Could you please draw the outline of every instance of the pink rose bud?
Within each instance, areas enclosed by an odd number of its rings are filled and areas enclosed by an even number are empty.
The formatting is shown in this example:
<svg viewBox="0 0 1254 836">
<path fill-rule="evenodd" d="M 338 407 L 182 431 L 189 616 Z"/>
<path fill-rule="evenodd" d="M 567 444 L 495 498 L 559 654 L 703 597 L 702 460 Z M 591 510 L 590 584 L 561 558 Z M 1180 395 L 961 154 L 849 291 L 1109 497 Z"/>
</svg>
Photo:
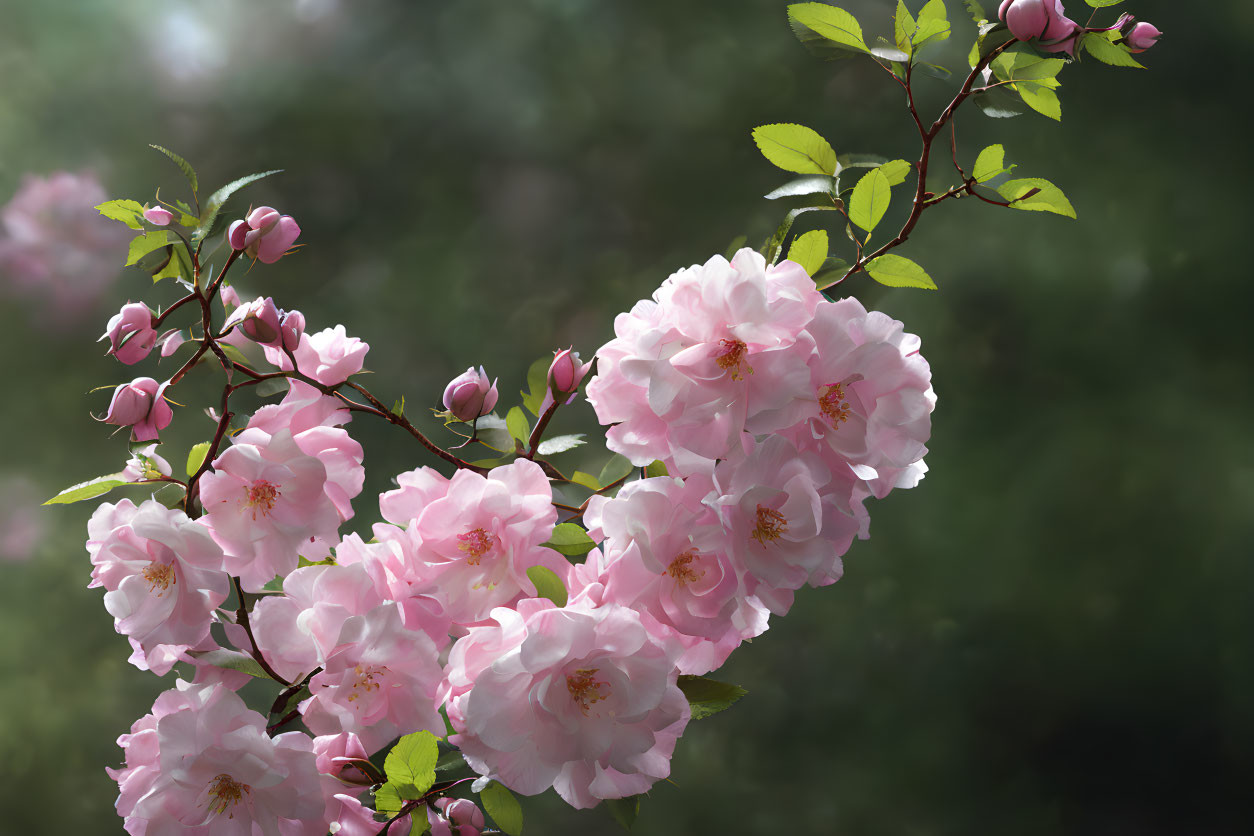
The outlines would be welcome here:
<svg viewBox="0 0 1254 836">
<path fill-rule="evenodd" d="M 1036 39 L 1039 48 L 1045 51 L 1073 53 L 1079 35 L 1084 29 L 1066 16 L 1061 0 L 1003 0 L 999 10 L 999 16 L 1017 39 L 1025 41 Z"/>
<path fill-rule="evenodd" d="M 556 394 L 573 396 L 577 391 L 581 382 L 588 372 L 591 366 L 591 362 L 581 364 L 579 355 L 571 349 L 555 352 L 555 357 L 550 366 L 547 377 L 550 390 Z"/>
<path fill-rule="evenodd" d="M 443 403 L 447 410 L 460 421 L 470 422 L 483 415 L 490 413 L 497 403 L 498 395 L 495 379 L 490 384 L 482 365 L 476 373 L 473 365 L 467 371 L 451 381 L 444 390 Z"/>
<path fill-rule="evenodd" d="M 1147 22 L 1140 22 L 1135 24 L 1125 38 L 1125 42 L 1133 53 L 1143 52 L 1154 46 L 1163 33 L 1153 25 Z"/>
<path fill-rule="evenodd" d="M 299 347 L 301 338 L 305 329 L 305 319 L 300 311 L 291 311 L 282 313 L 280 322 L 281 347 L 293 352 Z"/>
<path fill-rule="evenodd" d="M 101 335 L 100 340 L 108 339 L 111 344 L 108 354 L 112 354 L 121 362 L 127 365 L 132 365 L 147 357 L 156 342 L 157 334 L 153 327 L 156 317 L 144 303 L 131 303 L 122 307 L 119 313 L 110 318 L 105 334 Z"/>
<path fill-rule="evenodd" d="M 168 426 L 172 419 L 172 410 L 162 395 L 168 383 L 158 384 L 153 378 L 140 377 L 115 389 L 104 423 L 132 427 L 132 441 L 156 441 L 160 430 Z"/>
<path fill-rule="evenodd" d="M 294 219 L 286 215 L 281 215 L 271 207 L 258 207 L 250 212 L 245 220 L 233 222 L 228 229 L 227 238 L 232 249 L 245 252 L 248 256 L 267 264 L 274 263 L 287 252 L 299 237 L 300 228 Z"/>
<path fill-rule="evenodd" d="M 165 226 L 171 223 L 174 218 L 174 214 L 166 208 L 159 206 L 144 209 L 143 216 L 148 222 L 160 226 Z"/>
<path fill-rule="evenodd" d="M 469 799 L 456 799 L 443 806 L 442 811 L 445 817 L 455 825 L 462 829 L 460 833 L 465 834 L 465 828 L 474 828 L 476 833 L 486 825 L 484 815 L 478 806 Z"/>
<path fill-rule="evenodd" d="M 227 323 L 235 323 L 241 332 L 251 340 L 264 345 L 275 345 L 280 339 L 280 312 L 270 296 L 257 299 L 237 309 Z"/>
</svg>

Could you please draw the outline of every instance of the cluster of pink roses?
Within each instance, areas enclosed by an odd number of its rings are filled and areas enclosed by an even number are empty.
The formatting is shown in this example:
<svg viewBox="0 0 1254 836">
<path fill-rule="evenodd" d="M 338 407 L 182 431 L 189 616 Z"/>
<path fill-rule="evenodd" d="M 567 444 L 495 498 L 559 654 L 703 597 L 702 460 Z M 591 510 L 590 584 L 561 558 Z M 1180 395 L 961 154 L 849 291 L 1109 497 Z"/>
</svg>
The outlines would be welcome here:
<svg viewBox="0 0 1254 836">
<path fill-rule="evenodd" d="M 294 374 L 283 402 L 258 409 L 199 479 L 199 517 L 151 501 L 102 504 L 90 522 L 88 548 L 106 607 L 133 647 L 132 664 L 163 675 L 179 660 L 197 667 L 196 685 L 180 682 L 119 740 L 126 753 L 117 806 L 132 836 L 187 831 L 208 834 L 374 834 L 381 828 L 363 802 L 371 781 L 364 762 L 400 735 L 424 729 L 443 737 L 442 706 L 455 732 L 449 738 L 474 771 L 526 795 L 554 789 L 575 808 L 642 793 L 669 774 L 671 755 L 692 714 L 678 677 L 708 673 L 790 607 L 796 588 L 834 583 L 851 540 L 868 535 L 865 499 L 918 483 L 935 400 L 916 337 L 852 299 L 828 302 L 801 267 L 788 261 L 772 266 L 748 249 L 678 272 L 615 323 L 617 336 L 598 352 L 599 370 L 586 389 L 613 449 L 640 467 L 662 462 L 668 475 L 629 481 L 613 498 L 595 493 L 580 510 L 594 548 L 576 565 L 548 546 L 559 518 L 548 473 L 527 455 L 491 470 L 459 469 L 450 477 L 426 466 L 396 476 L 397 488 L 381 495 L 372 539 L 339 532 L 363 486 L 363 450 L 344 428 L 351 415 L 329 391 L 360 370 L 368 346 L 338 327 L 309 336 L 298 312 L 281 312 L 269 298 L 238 305 L 224 323 L 222 339 L 256 341 L 275 368 Z M 230 646 L 254 657 L 276 680 L 309 690 L 297 707 L 309 735 L 270 728 L 233 693 L 247 677 L 221 666 Z M 109 420 L 133 426 L 135 440 L 152 440 L 171 419 L 163 392 L 137 382 L 119 389 Z M 112 351 L 123 363 L 139 362 L 156 343 L 156 316 L 128 305 L 109 327 Z M 452 415 L 470 422 L 492 410 L 497 388 L 472 368 L 451 383 L 444 399 Z M 567 350 L 553 360 L 543 415 L 571 400 L 590 367 Z M 427 810 L 433 832 L 473 836 L 484 824 L 474 804 L 442 798 Z M 148 446 L 127 468 L 137 480 L 169 477 L 169 466 Z M 562 580 L 570 597 L 563 607 L 538 595 L 536 568 Z M 220 608 L 234 591 L 256 600 L 246 618 Z"/>
</svg>

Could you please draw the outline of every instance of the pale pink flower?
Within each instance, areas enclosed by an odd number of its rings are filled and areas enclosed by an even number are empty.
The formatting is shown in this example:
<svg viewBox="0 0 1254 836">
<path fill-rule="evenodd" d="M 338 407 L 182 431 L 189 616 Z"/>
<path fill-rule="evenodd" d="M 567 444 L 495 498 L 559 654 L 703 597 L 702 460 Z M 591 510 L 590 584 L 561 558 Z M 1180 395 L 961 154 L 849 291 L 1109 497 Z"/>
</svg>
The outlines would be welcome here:
<svg viewBox="0 0 1254 836">
<path fill-rule="evenodd" d="M 223 552 L 206 530 L 180 511 L 168 509 L 155 500 L 147 500 L 138 508 L 128 499 L 115 504 L 101 504 L 89 522 L 87 547 L 94 567 L 90 586 L 105 587 L 104 606 L 115 619 L 115 630 L 128 637 L 136 651 L 131 660 L 136 666 L 163 676 L 187 649 L 199 646 L 208 638 L 213 612 L 229 595 L 229 578 L 222 572 Z"/>
<path fill-rule="evenodd" d="M 448 715 L 458 734 L 450 738 L 474 770 L 522 794 L 533 795 L 552 787 L 575 808 L 594 807 L 600 800 L 638 795 L 669 774 L 672 751 L 690 716 L 689 705 L 676 684 L 679 647 L 670 637 L 651 634 L 636 612 L 613 604 L 589 609 L 573 605 L 559 609 L 546 599 L 525 599 L 515 609 L 499 608 L 492 612 L 493 624 L 475 627 L 453 646 L 447 667 Z"/>
<path fill-rule="evenodd" d="M 132 458 L 128 459 L 126 467 L 122 471 L 122 478 L 128 481 L 137 481 L 153 480 L 171 476 L 172 469 L 168 461 L 155 452 L 158 445 L 155 443 L 132 449 Z"/>
<path fill-rule="evenodd" d="M 795 590 L 805 584 L 824 585 L 840 577 L 841 559 L 855 536 L 866 537 L 870 520 L 860 504 L 854 504 L 853 495 L 859 482 L 845 465 L 834 474 L 812 453 L 802 453 L 783 437 L 773 436 L 755 447 L 748 456 L 734 457 L 719 464 L 713 475 L 717 488 L 707 503 L 717 510 L 727 532 L 732 553 L 761 585 L 776 589 Z"/>
<path fill-rule="evenodd" d="M 15 196 L 0 212 L 0 283 L 11 292 L 45 303 L 43 321 L 67 325 L 77 321 L 93 310 L 102 295 L 121 272 L 128 240 L 137 233 L 117 222 L 102 217 L 94 207 L 109 198 L 94 175 L 60 172 L 44 177 L 25 175 Z"/>
<path fill-rule="evenodd" d="M 397 607 L 386 603 L 364 615 L 346 619 L 336 643 L 336 650 L 327 657 L 323 670 L 311 679 L 309 687 L 312 696 L 299 705 L 306 726 L 316 734 L 323 735 L 346 731 L 356 733 L 364 747 L 373 752 L 401 734 L 424 729 L 441 736 L 444 730 L 436 696 L 442 677 L 437 647 L 425 633 L 404 628 Z"/>
<path fill-rule="evenodd" d="M 328 802 L 329 833 L 333 836 L 378 836 L 384 825 L 374 817 L 375 810 L 363 805 L 357 797 L 347 793 L 336 793 Z M 412 831 L 412 816 L 407 814 L 393 822 L 388 836 L 408 836 Z"/>
<path fill-rule="evenodd" d="M 525 573 L 530 566 L 545 566 L 564 578 L 570 565 L 556 552 L 541 545 L 550 539 L 556 520 L 549 481 L 537 463 L 523 459 L 494 469 L 486 476 L 462 469 L 448 479 L 427 468 L 401 482 L 400 491 L 385 493 L 380 501 L 385 517 L 397 518 L 415 494 L 423 493 L 425 501 L 417 517 L 410 520 L 404 534 L 390 531 L 388 526 L 375 526 L 378 539 L 398 542 L 394 556 L 405 563 L 389 569 L 396 582 L 391 586 L 393 598 L 427 594 L 438 600 L 454 624 L 467 625 L 483 620 L 496 606 L 507 606 L 522 596 L 535 595 L 535 586 Z"/>
<path fill-rule="evenodd" d="M 313 741 L 313 748 L 316 758 L 316 765 L 320 773 L 333 777 L 349 787 L 348 792 L 357 792 L 373 783 L 370 778 L 359 766 L 364 761 L 369 761 L 370 754 L 361 743 L 357 735 L 350 732 L 342 732 L 338 734 L 315 737 Z"/>
<path fill-rule="evenodd" d="M 358 338 L 348 336 L 343 325 L 337 325 L 314 334 L 302 333 L 299 338 L 299 345 L 292 351 L 296 361 L 296 369 L 302 374 L 328 386 L 340 384 L 362 370 L 365 356 L 369 350 L 368 344 Z M 284 370 L 292 370 L 292 363 L 284 350 L 267 345 L 264 349 L 267 360 Z"/>
<path fill-rule="evenodd" d="M 643 301 L 615 320 L 616 338 L 598 350 L 598 375 L 588 383 L 587 394 L 602 424 L 616 424 L 607 432 L 608 446 L 641 466 L 657 458 L 675 465 L 672 472 L 682 475 L 710 467 L 737 445 L 747 417 L 748 393 L 756 384 L 754 371 L 761 357 L 783 352 L 795 365 L 805 359 L 788 350 L 808 323 L 822 297 L 802 268 L 789 261 L 768 267 L 758 253 L 744 248 L 729 262 L 719 256 L 670 276 L 654 294 L 653 301 Z"/>
<path fill-rule="evenodd" d="M 730 653 L 745 639 L 761 634 L 767 627 L 767 610 L 751 596 L 741 570 L 729 554 L 729 540 L 715 513 L 701 503 L 710 490 L 709 480 L 695 475 L 685 482 L 668 476 L 629 482 L 613 500 L 594 495 L 583 518 L 595 540 L 605 538 L 601 548 L 573 570 L 575 599 L 587 598 L 593 606 L 612 603 L 632 608 L 675 632 L 686 650 L 676 665 L 682 674 L 704 674 L 722 665 Z"/>
<path fill-rule="evenodd" d="M 323 836 L 327 831 L 323 793 L 310 738 L 299 731 L 268 737 L 265 717 L 248 709 L 240 697 L 222 685 L 195 685 L 179 680 L 175 689 L 159 695 L 152 713 L 136 722 L 129 735 L 122 735 L 118 742 L 127 755 L 124 769 L 107 771 L 119 784 L 118 813 L 125 818 L 125 828 L 131 836 L 161 836 L 192 832 L 204 836 Z"/>
<path fill-rule="evenodd" d="M 930 368 L 919 352 L 919 337 L 905 333 L 901 323 L 879 312 L 869 312 L 853 297 L 821 304 L 805 333 L 814 350 L 806 359 L 808 379 L 800 389 L 794 385 L 795 375 L 787 359 L 773 357 L 762 361 L 766 376 L 790 380 L 791 398 L 776 393 L 752 405 L 748 431 L 759 434 L 791 430 L 823 441 L 865 481 L 881 479 L 880 471 L 887 473 L 912 466 L 924 457 L 936 397 L 930 383 Z"/>
<path fill-rule="evenodd" d="M 200 496 L 206 514 L 198 521 L 207 526 L 227 555 L 223 565 L 230 574 L 239 576 L 246 590 L 258 591 L 277 576 L 285 576 L 297 567 L 299 555 L 322 542 L 335 542 L 341 518 L 334 501 L 326 494 L 327 469 L 319 458 L 302 451 L 287 428 L 267 438 L 265 445 L 236 442 L 213 462 L 213 469 L 200 478 Z"/>
<path fill-rule="evenodd" d="M 383 602 L 368 574 L 361 566 L 318 565 L 295 569 L 285 577 L 282 596 L 266 596 L 255 605 L 251 618 L 255 640 L 268 662 L 283 679 L 295 682 L 323 663 L 338 644 L 341 629 L 348 618 L 366 614 Z M 247 636 L 238 628 L 240 635 L 231 635 L 232 642 L 247 648 Z"/>
</svg>

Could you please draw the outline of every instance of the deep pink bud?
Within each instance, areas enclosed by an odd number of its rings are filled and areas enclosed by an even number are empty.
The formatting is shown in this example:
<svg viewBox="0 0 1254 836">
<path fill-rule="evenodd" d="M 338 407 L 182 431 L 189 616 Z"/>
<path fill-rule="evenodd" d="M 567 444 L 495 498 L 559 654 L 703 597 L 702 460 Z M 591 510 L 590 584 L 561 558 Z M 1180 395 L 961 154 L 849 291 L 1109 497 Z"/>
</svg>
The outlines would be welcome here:
<svg viewBox="0 0 1254 836">
<path fill-rule="evenodd" d="M 168 383 L 158 384 L 153 378 L 140 377 L 115 389 L 104 423 L 133 427 L 132 441 L 157 441 L 159 431 L 169 425 L 172 418 L 172 410 L 162 395 Z"/>
<path fill-rule="evenodd" d="M 156 317 L 148 307 L 142 303 L 131 303 L 122 307 L 119 313 L 110 318 L 105 334 L 101 335 L 100 340 L 109 339 L 111 346 L 109 352 L 125 365 L 132 365 L 147 357 L 156 342 L 157 334 L 153 327 Z"/>
<path fill-rule="evenodd" d="M 581 364 L 578 353 L 568 349 L 556 352 L 547 374 L 548 383 L 551 391 L 558 395 L 573 395 L 588 372 L 591 366 L 591 362 Z"/>
<path fill-rule="evenodd" d="M 495 379 L 490 385 L 482 365 L 476 373 L 473 366 L 453 380 L 446 387 L 443 397 L 443 403 L 447 410 L 460 421 L 470 422 L 483 415 L 490 413 L 497 403 L 498 395 Z"/>
<path fill-rule="evenodd" d="M 291 311 L 282 313 L 280 320 L 281 347 L 289 351 L 295 351 L 299 345 L 305 329 L 305 319 L 302 313 L 298 311 Z"/>
<path fill-rule="evenodd" d="M 249 339 L 264 345 L 276 345 L 280 338 L 280 312 L 271 297 L 257 299 L 238 308 L 228 320 L 227 324 L 235 324 Z"/>
<path fill-rule="evenodd" d="M 246 221 L 238 220 L 231 223 L 228 229 L 227 238 L 229 246 L 234 250 L 244 250 L 247 244 L 246 237 L 250 229 Z"/>
<path fill-rule="evenodd" d="M 472 800 L 462 798 L 454 800 L 443 806 L 442 811 L 445 817 L 460 828 L 472 827 L 478 830 L 483 828 L 485 824 L 484 816 L 481 810 Z"/>
<path fill-rule="evenodd" d="M 1147 22 L 1138 22 L 1125 37 L 1125 42 L 1133 53 L 1143 52 L 1154 46 L 1163 33 L 1153 25 Z"/>
<path fill-rule="evenodd" d="M 263 235 L 269 232 L 272 227 L 278 222 L 281 216 L 278 211 L 270 207 L 262 206 L 254 209 L 247 215 L 246 221 L 251 229 L 260 231 Z"/>
<path fill-rule="evenodd" d="M 1026 41 L 1043 35 L 1051 21 L 1050 11 L 1053 7 L 1053 0 L 1004 0 L 999 9 L 999 18 L 1005 22 L 1013 35 L 1020 40 Z"/>
<path fill-rule="evenodd" d="M 144 210 L 143 217 L 149 222 L 155 225 L 162 226 L 166 226 L 173 220 L 174 216 L 172 212 L 165 208 L 160 206 L 155 206 Z"/>
</svg>

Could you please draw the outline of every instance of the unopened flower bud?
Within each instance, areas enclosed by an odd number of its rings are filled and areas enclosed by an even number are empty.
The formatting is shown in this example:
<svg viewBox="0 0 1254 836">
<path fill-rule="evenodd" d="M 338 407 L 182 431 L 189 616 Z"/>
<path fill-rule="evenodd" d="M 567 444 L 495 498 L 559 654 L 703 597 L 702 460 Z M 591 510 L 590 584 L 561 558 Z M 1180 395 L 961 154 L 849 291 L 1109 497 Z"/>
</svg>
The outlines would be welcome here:
<svg viewBox="0 0 1254 836">
<path fill-rule="evenodd" d="M 157 441 L 159 431 L 168 426 L 172 419 L 172 411 L 162 395 L 168 383 L 158 384 L 153 378 L 142 377 L 116 388 L 104 421 L 115 426 L 132 426 L 132 441 Z"/>
<path fill-rule="evenodd" d="M 293 218 L 279 213 L 271 207 L 258 207 L 250 212 L 246 219 L 233 222 L 228 229 L 227 240 L 233 250 L 243 251 L 250 257 L 267 264 L 273 263 L 283 256 L 296 241 L 301 229 Z"/>
<path fill-rule="evenodd" d="M 497 403 L 498 395 L 495 379 L 489 384 L 487 376 L 482 366 L 476 372 L 473 366 L 453 380 L 446 387 L 443 397 L 443 404 L 450 413 L 460 421 L 470 422 L 483 415 L 490 413 Z"/>
<path fill-rule="evenodd" d="M 156 317 L 144 303 L 131 303 L 122 307 L 119 313 L 110 318 L 105 332 L 99 340 L 109 339 L 111 346 L 108 353 L 113 355 L 121 362 L 130 366 L 146 358 L 156 342 L 157 334 L 154 328 Z"/>
<path fill-rule="evenodd" d="M 1152 24 L 1145 22 L 1139 22 L 1134 25 L 1131 30 L 1125 37 L 1125 41 L 1131 52 L 1136 53 L 1143 52 L 1154 46 L 1163 33 Z"/>
<path fill-rule="evenodd" d="M 144 219 L 153 224 L 159 226 L 165 226 L 171 223 L 174 218 L 174 214 L 163 206 L 155 206 L 144 210 L 143 215 Z"/>
<path fill-rule="evenodd" d="M 479 807 L 468 799 L 453 799 L 445 797 L 436 800 L 433 804 L 435 810 L 428 808 L 428 817 L 432 836 L 479 836 L 485 825 L 485 818 Z"/>
<path fill-rule="evenodd" d="M 283 312 L 280 321 L 280 339 L 282 348 L 294 352 L 299 346 L 301 337 L 305 329 L 305 319 L 302 313 L 298 311 Z"/>
<path fill-rule="evenodd" d="M 591 363 L 580 363 L 579 355 L 570 349 L 556 352 L 547 374 L 549 389 L 556 395 L 571 395 L 571 400 L 591 367 Z"/>
<path fill-rule="evenodd" d="M 257 299 L 236 309 L 226 324 L 235 324 L 242 333 L 250 339 L 263 345 L 276 345 L 280 338 L 280 312 L 271 297 Z"/>
<path fill-rule="evenodd" d="M 1083 32 L 1083 28 L 1066 16 L 1061 0 L 1003 0 L 999 8 L 999 18 L 1005 22 L 1013 35 L 1021 41 L 1036 40 L 1039 48 L 1045 51 L 1073 53 L 1079 35 Z"/>
</svg>

